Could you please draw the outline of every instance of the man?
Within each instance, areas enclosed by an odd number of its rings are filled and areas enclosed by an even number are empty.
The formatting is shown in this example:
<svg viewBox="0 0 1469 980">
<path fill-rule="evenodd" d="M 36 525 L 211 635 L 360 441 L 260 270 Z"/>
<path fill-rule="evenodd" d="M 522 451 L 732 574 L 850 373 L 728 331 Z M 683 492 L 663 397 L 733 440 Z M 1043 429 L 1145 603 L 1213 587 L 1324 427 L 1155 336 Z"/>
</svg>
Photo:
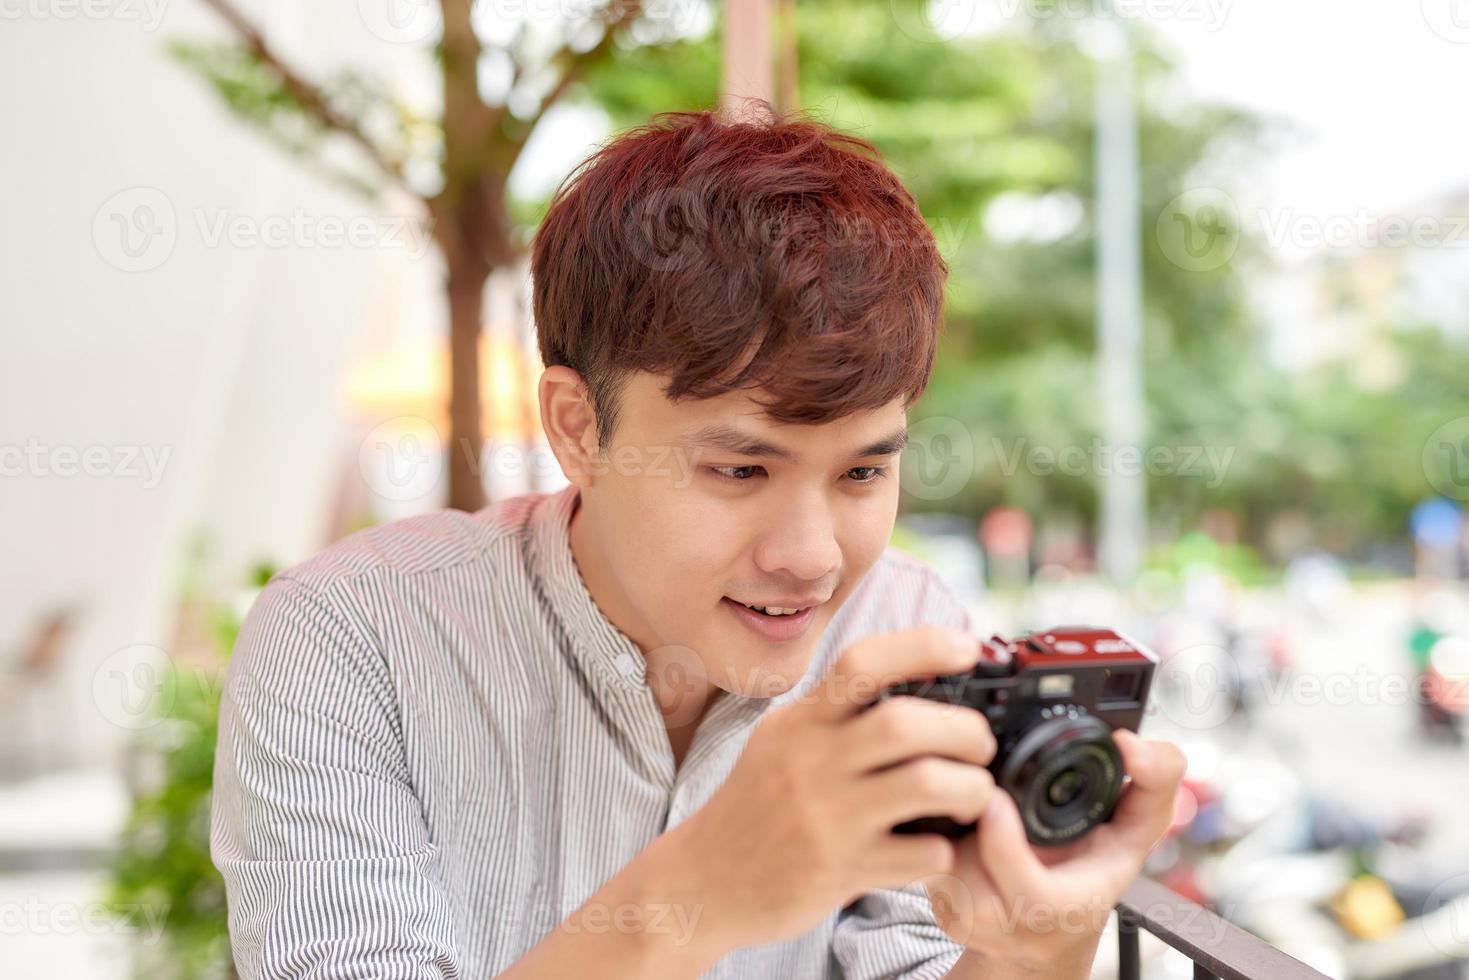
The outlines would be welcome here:
<svg viewBox="0 0 1469 980">
<path fill-rule="evenodd" d="M 534 307 L 545 370 L 539 389 L 542 424 L 570 486 L 502 501 L 472 515 L 448 510 L 361 532 L 273 579 L 249 613 L 227 674 L 216 768 L 211 854 L 227 881 L 233 951 L 242 977 L 1085 977 L 1107 912 L 1167 825 L 1182 763 L 1172 746 L 1119 737 L 1132 780 L 1114 820 L 1060 851 L 1028 846 L 1014 805 L 985 770 L 996 744 L 979 712 L 902 697 L 862 711 L 883 685 L 966 669 L 979 657 L 963 608 L 927 566 L 890 549 L 907 410 L 929 381 L 947 270 L 911 197 L 865 142 L 798 118 L 728 125 L 708 113 L 667 114 L 603 147 L 558 192 L 533 244 Z M 890 833 L 896 822 L 940 813 L 980 825 L 966 840 Z"/>
</svg>

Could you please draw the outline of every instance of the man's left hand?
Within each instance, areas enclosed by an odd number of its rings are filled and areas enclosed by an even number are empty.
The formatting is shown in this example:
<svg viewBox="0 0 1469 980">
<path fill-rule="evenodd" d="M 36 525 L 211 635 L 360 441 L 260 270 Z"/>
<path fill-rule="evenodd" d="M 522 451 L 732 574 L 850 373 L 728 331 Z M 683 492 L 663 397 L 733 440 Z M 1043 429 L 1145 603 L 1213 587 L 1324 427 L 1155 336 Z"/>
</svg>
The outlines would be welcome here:
<svg viewBox="0 0 1469 980">
<path fill-rule="evenodd" d="M 988 961 L 1047 976 L 1075 973 L 1085 977 L 1085 965 L 1073 971 L 1068 964 L 1089 964 L 1110 912 L 1139 871 L 1149 853 L 1171 824 L 1176 794 L 1186 766 L 1182 752 L 1170 742 L 1143 739 L 1128 730 L 1117 730 L 1114 734 L 1130 780 L 1111 820 L 1092 829 L 1084 837 L 1060 847 L 1035 847 L 1028 842 L 1017 806 L 1007 792 L 996 791 L 975 832 L 956 842 L 954 873 L 925 880 L 935 918 L 948 935 Z"/>
</svg>

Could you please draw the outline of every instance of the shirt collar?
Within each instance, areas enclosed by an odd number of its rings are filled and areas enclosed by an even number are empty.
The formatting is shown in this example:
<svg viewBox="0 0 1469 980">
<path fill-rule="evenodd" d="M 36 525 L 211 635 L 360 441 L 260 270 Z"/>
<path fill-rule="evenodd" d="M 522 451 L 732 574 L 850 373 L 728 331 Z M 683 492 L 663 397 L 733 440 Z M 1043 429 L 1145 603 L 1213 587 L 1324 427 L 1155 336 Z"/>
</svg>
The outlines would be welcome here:
<svg viewBox="0 0 1469 980">
<path fill-rule="evenodd" d="M 646 662 L 639 647 L 607 618 L 590 594 L 576 565 L 570 543 L 570 522 L 578 500 L 579 488 L 573 483 L 559 490 L 542 496 L 531 519 L 531 548 L 534 567 L 543 584 L 554 613 L 566 630 L 573 651 L 598 678 L 624 690 L 645 688 Z"/>
</svg>

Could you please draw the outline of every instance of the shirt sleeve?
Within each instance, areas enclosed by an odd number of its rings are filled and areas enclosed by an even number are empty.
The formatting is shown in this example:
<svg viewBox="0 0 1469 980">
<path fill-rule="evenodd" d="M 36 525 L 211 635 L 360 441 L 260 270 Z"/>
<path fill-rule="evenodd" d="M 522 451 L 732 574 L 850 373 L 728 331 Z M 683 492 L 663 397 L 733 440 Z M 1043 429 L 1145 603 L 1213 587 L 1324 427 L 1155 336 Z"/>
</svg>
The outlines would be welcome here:
<svg viewBox="0 0 1469 980">
<path fill-rule="evenodd" d="M 386 978 L 451 980 L 460 976 L 450 911 L 420 802 L 410 782 L 391 677 L 381 653 L 340 609 L 300 582 L 278 576 L 261 592 L 242 625 L 222 691 L 212 799 L 210 854 L 225 881 L 232 952 L 240 978 Z"/>
<path fill-rule="evenodd" d="M 965 948 L 948 936 L 935 921 L 925 888 L 920 882 L 900 889 L 885 889 L 867 894 L 841 910 L 834 930 L 832 948 L 845 980 L 938 980 L 952 970 Z"/>
<path fill-rule="evenodd" d="M 967 609 L 947 583 L 932 568 L 925 568 L 927 575 L 927 585 L 923 592 L 917 622 L 925 624 L 934 624 L 972 632 L 974 627 Z"/>
<path fill-rule="evenodd" d="M 957 962 L 965 948 L 947 935 L 935 920 L 925 887 L 920 882 L 900 889 L 883 889 L 866 895 L 841 909 L 833 934 L 832 950 L 846 980 L 936 980 L 945 976 Z M 915 622 L 969 630 L 973 627 L 967 610 L 951 590 L 933 570 L 925 567 L 926 584 L 919 593 Z"/>
</svg>

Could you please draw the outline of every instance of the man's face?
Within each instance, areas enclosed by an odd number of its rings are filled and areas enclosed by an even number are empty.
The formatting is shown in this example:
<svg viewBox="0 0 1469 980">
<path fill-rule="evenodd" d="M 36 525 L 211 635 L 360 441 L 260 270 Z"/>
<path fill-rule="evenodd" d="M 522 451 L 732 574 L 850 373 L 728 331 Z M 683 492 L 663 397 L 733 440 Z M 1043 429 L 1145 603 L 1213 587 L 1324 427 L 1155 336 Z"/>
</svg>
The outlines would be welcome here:
<svg viewBox="0 0 1469 980">
<path fill-rule="evenodd" d="M 661 393 L 664 378 L 635 372 L 621 390 L 617 428 L 583 495 L 587 552 L 582 573 L 609 617 L 655 660 L 693 660 L 717 687 L 744 695 L 772 696 L 793 687 L 808 668 L 818 642 L 835 613 L 881 553 L 890 538 L 898 504 L 898 455 L 906 433 L 902 400 L 822 425 L 772 423 L 745 392 L 672 403 Z M 801 609 L 794 615 L 773 615 L 752 610 L 744 604 Z"/>
</svg>

